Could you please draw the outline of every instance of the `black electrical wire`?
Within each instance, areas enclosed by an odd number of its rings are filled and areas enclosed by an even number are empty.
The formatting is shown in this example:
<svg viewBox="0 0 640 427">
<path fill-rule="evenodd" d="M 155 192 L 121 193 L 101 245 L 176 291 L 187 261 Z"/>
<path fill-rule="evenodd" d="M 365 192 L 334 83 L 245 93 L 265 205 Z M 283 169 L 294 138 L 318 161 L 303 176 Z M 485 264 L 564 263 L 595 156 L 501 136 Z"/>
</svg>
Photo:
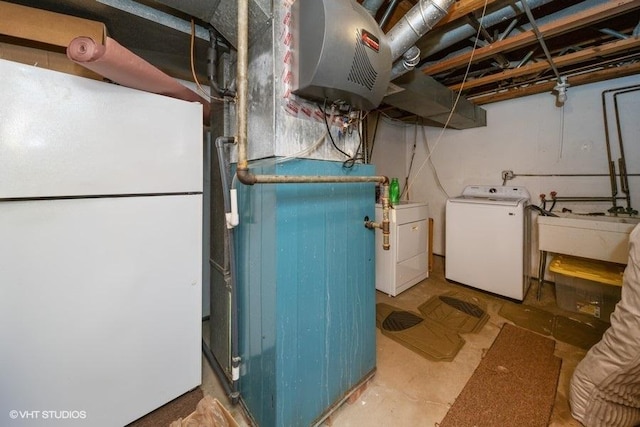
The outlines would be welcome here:
<svg viewBox="0 0 640 427">
<path fill-rule="evenodd" d="M 399 197 L 401 199 L 408 192 L 409 186 L 409 178 L 411 174 L 412 169 L 416 152 L 417 142 L 417 134 L 418 124 L 422 122 L 421 117 L 419 121 L 417 117 L 414 126 L 414 139 L 411 158 L 410 163 L 407 174 L 405 180 L 404 185 Z"/>
<path fill-rule="evenodd" d="M 374 132 L 372 137 L 370 150 L 368 155 L 369 163 L 371 162 L 373 151 L 375 144 L 380 118 L 380 114 L 376 114 L 376 121 L 374 129 Z"/>
<path fill-rule="evenodd" d="M 319 107 L 323 113 L 324 122 L 327 130 L 328 134 L 332 144 L 335 149 L 344 155 L 349 158 L 351 158 L 351 156 L 347 153 L 339 148 L 335 142 L 335 141 L 331 133 L 329 125 L 327 118 L 326 109 L 326 98 L 324 101 L 323 108 L 321 108 L 318 104 L 318 109 Z"/>
<path fill-rule="evenodd" d="M 557 217 L 559 216 L 538 206 L 534 205 L 527 205 L 526 209 L 534 210 L 536 211 L 543 216 L 546 216 Z"/>
<path fill-rule="evenodd" d="M 358 160 L 364 162 L 364 158 L 362 155 L 358 156 L 360 152 L 363 147 L 363 136 L 361 131 L 360 126 L 357 127 L 358 131 L 359 143 L 354 156 L 342 163 L 344 168 L 352 168 Z M 362 124 L 361 111 L 359 114 L 358 122 Z"/>
<path fill-rule="evenodd" d="M 325 98 L 322 109 L 318 104 L 318 108 L 322 111 L 325 125 L 330 139 L 334 148 L 347 157 L 349 158 L 343 162 L 343 168 L 351 168 L 355 165 L 357 161 L 364 161 L 364 157 L 359 155 L 363 145 L 363 139 L 360 127 L 358 125 L 358 131 L 359 143 L 355 153 L 352 157 L 347 153 L 339 148 L 335 142 L 330 130 L 329 124 L 327 119 L 326 106 L 326 100 Z M 360 123 L 362 122 L 361 113 L 360 111 L 358 121 Z"/>
</svg>

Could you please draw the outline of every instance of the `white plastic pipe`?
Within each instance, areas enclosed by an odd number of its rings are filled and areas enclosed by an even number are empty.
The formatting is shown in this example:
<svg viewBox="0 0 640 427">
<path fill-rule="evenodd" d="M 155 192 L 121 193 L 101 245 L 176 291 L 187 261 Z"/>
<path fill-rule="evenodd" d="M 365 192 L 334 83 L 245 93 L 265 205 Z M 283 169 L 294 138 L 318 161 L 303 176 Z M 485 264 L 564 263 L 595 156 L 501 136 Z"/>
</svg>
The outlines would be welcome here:
<svg viewBox="0 0 640 427">
<path fill-rule="evenodd" d="M 227 228 L 231 229 L 235 227 L 239 224 L 239 220 L 237 198 L 237 190 L 234 188 L 230 190 L 230 204 L 231 212 L 225 213 Z"/>
</svg>

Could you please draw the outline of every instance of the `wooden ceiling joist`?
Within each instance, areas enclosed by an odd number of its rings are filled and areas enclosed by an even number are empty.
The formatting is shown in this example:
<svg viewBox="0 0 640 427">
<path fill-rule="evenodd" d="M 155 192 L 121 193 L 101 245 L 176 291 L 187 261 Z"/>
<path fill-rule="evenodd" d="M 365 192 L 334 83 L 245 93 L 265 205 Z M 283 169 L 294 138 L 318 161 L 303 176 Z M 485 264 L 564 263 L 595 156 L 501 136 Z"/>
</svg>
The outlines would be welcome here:
<svg viewBox="0 0 640 427">
<path fill-rule="evenodd" d="M 487 7 L 500 0 L 463 0 L 461 1 L 457 1 L 449 10 L 446 16 L 445 16 L 438 22 L 434 28 L 439 27 L 454 21 L 476 11 L 482 11 L 485 7 L 485 1 Z"/>
<path fill-rule="evenodd" d="M 522 97 L 547 92 L 551 93 L 557 82 L 554 80 L 532 85 L 505 90 L 501 92 L 478 96 L 470 99 L 475 105 L 480 105 Z M 568 81 L 571 87 L 598 82 L 604 80 L 619 78 L 640 73 L 640 63 L 632 63 L 621 66 L 614 66 L 601 70 L 569 77 Z M 567 95 L 570 97 L 570 87 Z"/>
<path fill-rule="evenodd" d="M 627 39 L 614 41 L 598 46 L 559 56 L 553 58 L 554 64 L 558 67 L 563 67 L 581 63 L 595 58 L 602 57 L 624 51 L 630 51 L 640 47 L 640 38 L 633 37 Z M 466 82 L 450 86 L 451 90 L 458 91 L 462 89 L 470 89 L 510 79 L 524 76 L 533 75 L 550 70 L 551 66 L 548 61 L 542 61 L 487 76 L 466 81 Z"/>
<path fill-rule="evenodd" d="M 538 27 L 543 37 L 549 38 L 570 32 L 640 8 L 640 0 L 615 0 L 587 9 L 568 18 L 560 19 Z M 475 50 L 467 53 L 461 54 L 447 60 L 444 60 L 423 69 L 424 74 L 433 75 L 467 65 L 470 61 L 477 62 L 493 56 L 498 53 L 512 50 L 537 43 L 536 33 L 530 30 Z"/>
</svg>

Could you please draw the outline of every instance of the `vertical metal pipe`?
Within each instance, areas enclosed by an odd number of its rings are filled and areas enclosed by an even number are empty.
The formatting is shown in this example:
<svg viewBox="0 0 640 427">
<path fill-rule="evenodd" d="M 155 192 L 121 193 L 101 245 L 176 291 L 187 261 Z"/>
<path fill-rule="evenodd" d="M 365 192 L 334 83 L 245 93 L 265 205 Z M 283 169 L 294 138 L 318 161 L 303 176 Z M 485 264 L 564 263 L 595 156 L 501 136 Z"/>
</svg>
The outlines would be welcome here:
<svg viewBox="0 0 640 427">
<path fill-rule="evenodd" d="M 606 107 L 606 93 L 609 91 L 603 91 L 601 95 L 603 114 L 605 141 L 608 162 L 610 179 L 612 209 L 615 209 L 617 206 L 616 195 L 617 197 L 617 180 L 616 176 L 615 165 L 612 160 L 611 147 L 609 133 L 608 117 Z"/>
<path fill-rule="evenodd" d="M 212 26 L 210 29 L 209 27 L 210 41 L 210 46 L 208 50 L 208 70 L 211 88 L 213 93 L 223 97 L 227 96 L 230 97 L 235 97 L 235 91 L 225 88 L 221 88 L 218 82 L 217 70 L 218 64 L 218 44 L 220 39 L 218 34 Z"/>
<path fill-rule="evenodd" d="M 620 155 L 619 163 L 620 177 L 622 190 L 626 196 L 627 210 L 632 211 L 631 205 L 630 192 L 627 171 L 626 164 L 626 160 L 620 118 L 618 100 L 618 95 L 639 91 L 640 88 L 633 88 L 631 89 L 625 90 L 614 93 L 613 97 L 614 99 L 614 106 L 618 136 Z"/>
<path fill-rule="evenodd" d="M 237 132 L 238 158 L 238 163 L 237 167 L 238 171 L 248 169 L 247 152 L 247 134 L 248 130 L 247 121 L 248 77 L 247 79 L 248 65 L 248 22 L 249 18 L 248 13 L 248 0 L 238 0 L 238 39 L 237 62 L 237 74 L 236 78 L 237 86 L 236 114 L 237 118 Z"/>
<path fill-rule="evenodd" d="M 229 237 L 228 241 L 229 259 L 228 273 L 230 278 L 230 297 L 231 303 L 230 336 L 231 346 L 230 350 L 231 366 L 232 371 L 230 392 L 229 396 L 235 403 L 239 397 L 238 384 L 239 377 L 238 368 L 240 360 L 239 351 L 238 312 L 237 289 L 237 274 L 235 258 L 235 253 L 234 234 L 233 229 L 228 229 Z M 227 179 L 227 175 L 226 171 L 229 166 L 225 149 L 225 145 L 234 143 L 233 138 L 227 137 L 218 137 L 214 143 L 218 152 L 218 158 L 223 190 L 223 201 L 225 213 L 231 211 L 231 202 L 229 193 L 231 186 Z"/>
<path fill-rule="evenodd" d="M 640 89 L 640 85 L 632 85 L 613 89 L 604 90 L 601 94 L 602 103 L 605 138 L 607 153 L 610 175 L 612 195 L 612 209 L 615 213 L 617 206 L 617 182 L 616 177 L 615 164 L 612 159 L 610 138 L 609 135 L 609 130 L 606 99 L 606 94 L 612 92 L 617 92 L 632 89 Z"/>
<path fill-rule="evenodd" d="M 391 0 L 383 15 L 380 20 L 379 25 L 382 29 L 384 27 L 397 7 L 399 0 Z"/>
</svg>

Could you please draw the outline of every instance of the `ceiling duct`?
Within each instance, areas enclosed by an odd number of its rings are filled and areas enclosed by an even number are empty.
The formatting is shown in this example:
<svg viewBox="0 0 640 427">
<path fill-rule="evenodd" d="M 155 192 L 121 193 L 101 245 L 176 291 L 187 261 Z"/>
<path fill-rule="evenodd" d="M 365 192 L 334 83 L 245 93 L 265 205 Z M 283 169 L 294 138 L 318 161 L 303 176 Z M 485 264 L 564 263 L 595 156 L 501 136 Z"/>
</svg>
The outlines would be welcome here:
<svg viewBox="0 0 640 427">
<path fill-rule="evenodd" d="M 383 98 L 383 103 L 425 119 L 423 124 L 439 127 L 445 127 L 455 129 L 463 129 L 486 126 L 486 111 L 463 97 L 458 98 L 457 94 L 431 77 L 417 70 L 412 70 L 394 81 L 390 86 L 392 93 Z M 392 117 L 401 119 L 399 112 L 387 112 Z M 455 104 L 455 110 L 452 112 Z"/>
<path fill-rule="evenodd" d="M 461 41 L 473 36 L 477 34 L 477 29 L 469 23 L 465 23 L 453 27 L 450 25 L 436 29 L 431 37 L 420 40 L 417 44 L 421 51 L 423 59 L 435 54 Z M 501 8 L 493 12 L 488 13 L 481 19 L 481 23 L 484 28 L 488 28 L 506 21 L 524 13 L 524 8 L 520 1 Z M 527 0 L 528 6 L 532 9 L 537 8 L 554 0 Z"/>
<path fill-rule="evenodd" d="M 486 110 L 476 106 L 465 98 L 461 97 L 431 77 L 413 69 L 414 64 L 402 59 L 394 63 L 392 75 L 394 79 L 384 99 L 383 103 L 425 119 L 425 124 L 441 127 L 446 126 L 455 129 L 463 129 L 482 126 L 486 126 Z M 446 15 L 455 0 L 420 0 L 387 34 L 394 62 L 408 52 L 418 51 L 409 56 L 419 58 L 420 53 L 418 48 L 414 45 L 421 37 L 427 33 Z"/>
<path fill-rule="evenodd" d="M 156 0 L 157 2 L 192 16 L 209 23 L 237 50 L 237 0 L 215 0 L 211 1 L 195 0 Z M 270 27 L 271 5 L 271 0 L 249 0 L 249 27 L 250 29 L 249 40 L 250 45 L 262 34 L 264 30 Z"/>
<path fill-rule="evenodd" d="M 424 118 L 426 123 L 441 127 L 446 123 L 457 95 L 432 78 L 414 70 L 393 81 L 393 93 L 387 91 L 382 103 Z M 369 32 L 378 35 L 382 45 L 388 43 L 393 53 L 393 59 L 387 54 L 389 65 L 408 50 L 444 16 L 455 0 L 421 0 L 386 34 L 379 34 L 377 28 Z M 208 22 L 235 47 L 237 47 L 237 0 L 222 0 L 207 2 L 200 0 L 155 0 L 160 3 Z M 333 26 L 331 17 L 337 15 L 330 13 L 326 22 L 321 23 L 320 14 L 310 13 L 314 18 L 304 30 L 316 29 L 315 33 L 323 33 L 321 49 L 332 53 L 324 59 L 320 57 L 311 62 L 316 72 L 321 71 L 320 75 L 332 75 L 333 71 L 327 69 L 324 60 L 336 63 L 348 62 L 343 55 L 341 60 L 335 60 L 341 51 L 334 48 L 342 45 L 325 41 L 325 36 L 337 37 L 334 33 L 345 27 L 344 14 L 340 13 Z M 462 129 L 486 125 L 486 112 L 461 96 L 447 126 L 456 129 Z M 270 0 L 249 0 L 249 43 L 252 44 L 270 25 Z M 365 22 L 372 18 L 365 8 L 355 2 L 339 2 L 328 0 L 304 1 L 306 7 L 314 9 L 329 7 L 333 12 L 346 4 Z M 374 108 L 380 103 L 381 95 L 370 96 L 375 92 L 360 94 L 351 90 L 360 101 L 354 103 L 365 109 Z M 344 98 L 346 91 L 332 90 L 327 82 L 316 86 L 328 86 L 332 96 Z M 317 82 L 316 77 L 312 77 L 311 83 L 302 86 L 315 87 Z M 377 1 L 366 2 L 373 8 L 377 6 Z M 366 20 L 360 14 L 359 8 L 367 15 Z M 344 70 L 340 69 L 338 74 L 344 75 Z M 551 0 L 530 0 L 543 2 Z M 388 73 L 385 66 L 384 74 Z"/>
<path fill-rule="evenodd" d="M 434 27 L 438 21 L 444 17 L 455 0 L 421 0 L 405 14 L 387 34 L 392 55 L 393 62 L 398 59 L 424 35 Z"/>
</svg>

